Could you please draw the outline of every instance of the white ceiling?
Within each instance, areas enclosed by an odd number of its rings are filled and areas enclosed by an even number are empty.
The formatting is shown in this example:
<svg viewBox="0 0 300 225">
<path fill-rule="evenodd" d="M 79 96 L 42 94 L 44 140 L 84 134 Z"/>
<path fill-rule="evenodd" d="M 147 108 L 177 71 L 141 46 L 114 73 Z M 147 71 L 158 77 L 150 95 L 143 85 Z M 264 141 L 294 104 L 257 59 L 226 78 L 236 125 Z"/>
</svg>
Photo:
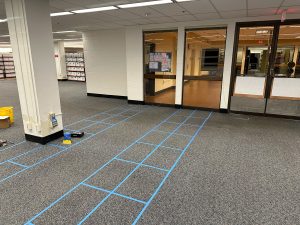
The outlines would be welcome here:
<svg viewBox="0 0 300 225">
<path fill-rule="evenodd" d="M 122 27 L 132 25 L 139 25 L 170 22 L 194 21 L 199 20 L 245 17 L 253 17 L 279 14 L 283 9 L 288 9 L 288 13 L 295 13 L 300 14 L 300 0 L 197 0 L 193 1 L 153 6 L 124 9 L 120 9 L 108 11 L 52 17 L 53 31 L 72 30 L 90 30 Z M 50 0 L 51 12 L 70 11 L 79 9 L 123 4 L 126 3 L 145 2 L 150 0 Z M 81 34 L 73 34 L 55 34 L 55 38 L 75 38 Z M 8 34 L 7 23 L 0 23 L 0 35 Z M 0 0 L 0 19 L 5 17 L 4 0 Z M 0 37 L 0 43 L 4 39 Z"/>
</svg>

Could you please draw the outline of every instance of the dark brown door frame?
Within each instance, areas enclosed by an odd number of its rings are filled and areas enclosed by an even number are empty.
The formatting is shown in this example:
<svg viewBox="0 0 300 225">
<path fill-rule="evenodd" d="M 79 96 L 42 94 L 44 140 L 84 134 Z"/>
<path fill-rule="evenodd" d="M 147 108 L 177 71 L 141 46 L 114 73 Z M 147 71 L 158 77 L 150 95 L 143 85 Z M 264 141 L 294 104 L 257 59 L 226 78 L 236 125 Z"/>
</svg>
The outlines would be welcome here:
<svg viewBox="0 0 300 225">
<path fill-rule="evenodd" d="M 280 28 L 281 25 L 291 25 L 300 23 L 300 19 L 291 19 L 284 22 L 279 21 L 281 20 L 265 21 L 243 22 L 236 23 L 233 54 L 231 72 L 230 86 L 230 90 L 228 102 L 228 111 L 236 113 L 254 115 L 259 115 L 275 117 L 284 118 L 300 119 L 300 117 L 290 116 L 279 115 L 267 114 L 266 111 L 269 97 L 270 97 L 271 90 L 274 76 L 273 71 L 277 50 Z M 239 111 L 234 111 L 230 110 L 231 106 L 231 98 L 233 95 L 236 76 L 235 70 L 236 68 L 236 57 L 238 49 L 239 36 L 240 32 L 240 28 L 244 27 L 248 27 L 251 26 L 273 26 L 274 30 L 273 35 L 271 47 L 271 52 L 269 60 L 269 65 L 267 73 L 266 82 L 266 87 L 265 91 L 264 96 L 266 100 L 265 106 L 264 113 L 255 113 Z"/>
<path fill-rule="evenodd" d="M 200 107 L 188 106 L 184 105 L 184 84 L 185 72 L 186 54 L 186 35 L 188 31 L 201 30 L 208 30 L 221 29 L 225 29 L 226 31 L 226 38 L 227 36 L 227 30 L 228 32 L 227 26 L 218 26 L 214 27 L 210 27 L 204 28 L 206 27 L 194 28 L 186 28 L 184 32 L 184 46 L 183 63 L 183 67 L 182 86 L 181 103 L 180 107 L 188 109 L 198 109 L 208 111 L 221 111 L 221 101 L 223 85 L 223 75 L 222 78 L 221 88 L 220 95 L 220 101 L 219 108 L 215 109 L 216 108 L 210 108 Z M 226 45 L 227 37 L 225 41 L 225 46 L 224 51 L 226 54 Z M 224 67 L 223 70 L 224 72 Z M 225 55 L 223 56 L 225 57 Z M 225 60 L 225 58 L 223 59 Z"/>
<path fill-rule="evenodd" d="M 143 48 L 143 104 L 148 105 L 155 105 L 160 106 L 173 107 L 175 106 L 176 108 L 176 102 L 174 102 L 174 104 L 160 103 L 156 103 L 146 102 L 145 97 L 146 99 L 145 89 L 146 91 L 145 83 L 145 79 L 147 75 L 145 73 L 145 45 L 144 47 L 145 41 L 145 34 L 153 33 L 170 32 L 177 32 L 178 35 L 178 29 L 163 29 L 161 30 L 143 30 L 143 44 L 142 42 Z M 157 78 L 160 78 L 160 76 L 157 76 Z M 176 73 L 175 75 L 175 80 L 176 78 Z M 176 87 L 175 90 L 176 92 Z M 173 74 L 172 76 L 174 76 Z M 174 100 L 176 101 L 176 99 Z M 176 96 L 176 93 L 175 94 Z"/>
</svg>

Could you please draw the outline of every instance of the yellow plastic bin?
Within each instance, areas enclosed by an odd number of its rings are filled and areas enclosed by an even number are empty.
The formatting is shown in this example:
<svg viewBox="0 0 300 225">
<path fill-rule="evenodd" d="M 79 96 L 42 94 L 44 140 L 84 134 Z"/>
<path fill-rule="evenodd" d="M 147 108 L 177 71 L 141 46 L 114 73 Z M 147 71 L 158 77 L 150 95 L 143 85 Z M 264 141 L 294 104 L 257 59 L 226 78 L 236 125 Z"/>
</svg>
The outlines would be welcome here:
<svg viewBox="0 0 300 225">
<path fill-rule="evenodd" d="M 14 116 L 13 107 L 9 106 L 7 107 L 0 107 L 0 116 L 9 116 L 10 120 L 10 124 L 13 124 L 14 122 Z"/>
</svg>

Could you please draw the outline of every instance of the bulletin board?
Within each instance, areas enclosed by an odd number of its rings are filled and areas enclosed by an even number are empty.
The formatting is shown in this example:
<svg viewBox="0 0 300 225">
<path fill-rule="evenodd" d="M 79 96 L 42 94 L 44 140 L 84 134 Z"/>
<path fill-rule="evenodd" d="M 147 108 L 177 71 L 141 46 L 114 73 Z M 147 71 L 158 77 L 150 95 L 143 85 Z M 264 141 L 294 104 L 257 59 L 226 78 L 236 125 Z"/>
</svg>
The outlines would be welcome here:
<svg viewBox="0 0 300 225">
<path fill-rule="evenodd" d="M 172 68 L 172 53 L 168 52 L 151 52 L 150 55 L 149 66 L 149 70 L 152 72 L 171 72 Z"/>
</svg>

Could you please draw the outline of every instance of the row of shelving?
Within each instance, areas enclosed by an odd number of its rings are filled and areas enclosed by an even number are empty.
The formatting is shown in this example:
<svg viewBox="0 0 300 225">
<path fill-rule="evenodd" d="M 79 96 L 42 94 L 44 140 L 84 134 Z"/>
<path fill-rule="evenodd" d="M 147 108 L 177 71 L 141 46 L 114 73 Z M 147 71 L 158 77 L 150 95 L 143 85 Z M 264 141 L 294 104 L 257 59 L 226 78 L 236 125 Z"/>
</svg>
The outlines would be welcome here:
<svg viewBox="0 0 300 225">
<path fill-rule="evenodd" d="M 16 76 L 15 73 L 15 69 L 14 64 L 13 57 L 11 53 L 7 53 L 3 54 L 0 54 L 0 78 L 14 78 Z"/>
<path fill-rule="evenodd" d="M 68 80 L 77 81 L 86 81 L 86 79 L 84 57 L 83 53 L 79 52 L 81 53 L 66 53 L 66 58 L 67 74 Z M 12 54 L 11 53 L 7 53 L 5 54 L 0 54 L 0 78 L 12 78 L 16 77 L 15 72 L 15 68 Z"/>
<path fill-rule="evenodd" d="M 68 80 L 77 81 L 86 81 L 85 67 L 84 58 L 84 54 L 80 52 L 78 54 L 78 52 L 76 53 L 66 53 L 66 58 L 67 74 Z"/>
</svg>

